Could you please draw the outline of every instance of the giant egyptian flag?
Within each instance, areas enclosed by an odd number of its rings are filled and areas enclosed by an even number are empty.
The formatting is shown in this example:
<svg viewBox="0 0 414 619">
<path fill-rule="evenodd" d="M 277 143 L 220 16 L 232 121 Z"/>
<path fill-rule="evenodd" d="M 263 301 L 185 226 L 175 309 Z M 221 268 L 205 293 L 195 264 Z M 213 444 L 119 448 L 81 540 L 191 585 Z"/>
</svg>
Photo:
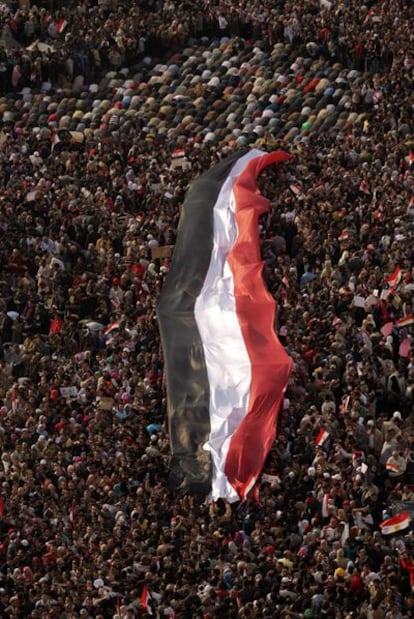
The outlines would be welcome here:
<svg viewBox="0 0 414 619">
<path fill-rule="evenodd" d="M 191 184 L 183 205 L 171 267 L 159 300 L 157 310 L 165 361 L 170 441 L 172 452 L 169 485 L 172 490 L 187 493 L 209 495 L 212 500 L 224 498 L 231 502 L 244 499 L 255 484 L 275 436 L 277 416 L 291 369 L 291 362 L 274 331 L 276 305 L 263 283 L 259 240 L 258 217 L 269 209 L 269 201 L 259 194 L 256 184 L 257 175 L 268 165 L 287 161 L 292 157 L 281 151 L 267 153 L 257 150 L 234 153 L 202 175 Z"/>
</svg>

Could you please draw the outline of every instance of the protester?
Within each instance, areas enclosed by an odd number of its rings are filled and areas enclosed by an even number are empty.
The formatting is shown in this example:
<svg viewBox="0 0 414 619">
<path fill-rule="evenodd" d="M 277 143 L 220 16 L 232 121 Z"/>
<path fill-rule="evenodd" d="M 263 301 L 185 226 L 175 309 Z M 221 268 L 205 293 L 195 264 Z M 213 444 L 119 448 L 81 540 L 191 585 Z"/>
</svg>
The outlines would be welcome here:
<svg viewBox="0 0 414 619">
<path fill-rule="evenodd" d="M 409 618 L 413 610 L 412 571 L 414 545 L 410 523 L 384 534 L 382 521 L 413 509 L 414 428 L 412 423 L 414 364 L 412 348 L 414 180 L 412 6 L 408 1 L 246 2 L 85 2 L 13 9 L 1 7 L 0 252 L 0 442 L 0 617 L 117 618 L 157 616 L 183 618 L 232 617 Z M 259 180 L 260 189 L 272 202 L 271 214 L 260 223 L 265 282 L 278 303 L 277 332 L 294 363 L 279 419 L 278 434 L 259 483 L 259 500 L 228 504 L 172 495 L 167 490 L 169 447 L 163 364 L 155 306 L 169 269 L 182 202 L 190 181 L 234 149 L 253 146 L 267 150 L 282 148 L 295 156 L 280 175 L 268 170 Z"/>
</svg>

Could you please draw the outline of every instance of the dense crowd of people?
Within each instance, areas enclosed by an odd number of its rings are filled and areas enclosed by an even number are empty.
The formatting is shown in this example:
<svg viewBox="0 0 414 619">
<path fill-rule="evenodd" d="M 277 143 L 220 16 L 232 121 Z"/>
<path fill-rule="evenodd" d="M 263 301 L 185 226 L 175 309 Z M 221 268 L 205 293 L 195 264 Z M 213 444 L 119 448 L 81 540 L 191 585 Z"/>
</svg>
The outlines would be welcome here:
<svg viewBox="0 0 414 619">
<path fill-rule="evenodd" d="M 181 619 L 246 618 L 409 619 L 414 609 L 414 542 L 411 526 L 386 535 L 380 524 L 395 514 L 414 513 L 414 353 L 412 349 L 414 266 L 413 4 L 408 1 L 315 0 L 259 2 L 86 2 L 17 8 L 1 5 L 0 70 L 0 288 L 0 618 L 119 619 L 154 616 Z M 235 149 L 253 146 L 266 150 L 281 148 L 295 155 L 282 174 L 269 170 L 259 178 L 260 189 L 272 204 L 260 227 L 265 282 L 277 302 L 277 332 L 294 363 L 279 421 L 277 437 L 259 482 L 259 499 L 231 505 L 167 492 L 169 445 L 162 354 L 155 305 L 168 272 L 183 198 L 192 179 Z"/>
</svg>

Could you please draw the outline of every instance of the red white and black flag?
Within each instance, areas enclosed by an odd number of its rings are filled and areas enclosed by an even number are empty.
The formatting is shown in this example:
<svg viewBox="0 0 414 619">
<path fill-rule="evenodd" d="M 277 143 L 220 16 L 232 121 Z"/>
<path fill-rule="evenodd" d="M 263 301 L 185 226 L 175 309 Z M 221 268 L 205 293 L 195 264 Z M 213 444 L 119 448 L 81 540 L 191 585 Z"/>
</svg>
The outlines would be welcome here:
<svg viewBox="0 0 414 619">
<path fill-rule="evenodd" d="M 62 34 L 66 27 L 67 27 L 68 23 L 66 19 L 62 17 L 57 23 L 56 28 L 56 29 L 59 34 Z"/>
<path fill-rule="evenodd" d="M 401 318 L 396 321 L 395 325 L 397 328 L 401 328 L 410 326 L 410 325 L 414 324 L 414 315 L 410 314 Z"/>
<path fill-rule="evenodd" d="M 276 305 L 263 282 L 258 226 L 259 216 L 268 211 L 270 204 L 257 190 L 256 178 L 267 165 L 287 162 L 292 156 L 281 151 L 267 153 L 257 150 L 235 152 L 192 182 L 183 205 L 171 267 L 159 300 L 157 310 L 165 361 L 170 439 L 172 454 L 170 469 L 170 488 L 175 491 L 207 495 L 213 500 L 223 498 L 231 502 L 246 498 L 256 482 L 275 437 L 277 417 L 290 374 L 291 361 L 278 339 L 274 329 Z"/>
<path fill-rule="evenodd" d="M 318 447 L 322 447 L 329 438 L 330 436 L 329 432 L 325 428 L 321 428 L 321 429 L 318 434 L 315 441 L 315 445 Z"/>
<path fill-rule="evenodd" d="M 410 523 L 410 515 L 408 511 L 403 511 L 387 519 L 380 523 L 381 531 L 383 535 L 396 533 L 409 527 Z"/>
<path fill-rule="evenodd" d="M 390 276 L 386 277 L 385 280 L 388 285 L 390 288 L 392 293 L 395 291 L 401 281 L 402 277 L 401 267 L 398 264 Z"/>
<path fill-rule="evenodd" d="M 55 147 L 61 140 L 57 131 L 58 130 L 53 130 L 52 134 L 51 135 L 51 151 L 53 151 Z"/>
<path fill-rule="evenodd" d="M 145 610 L 147 614 L 152 615 L 153 615 L 152 602 L 151 594 L 150 593 L 148 589 L 146 584 L 144 584 L 140 597 L 141 607 Z"/>
</svg>

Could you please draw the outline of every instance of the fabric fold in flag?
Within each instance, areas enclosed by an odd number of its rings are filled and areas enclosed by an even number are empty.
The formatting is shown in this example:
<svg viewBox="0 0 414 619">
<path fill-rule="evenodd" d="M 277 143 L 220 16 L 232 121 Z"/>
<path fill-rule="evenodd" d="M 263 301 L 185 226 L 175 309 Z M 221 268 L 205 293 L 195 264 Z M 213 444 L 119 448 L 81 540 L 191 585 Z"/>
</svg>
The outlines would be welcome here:
<svg viewBox="0 0 414 619">
<path fill-rule="evenodd" d="M 392 517 L 387 519 L 380 523 L 381 531 L 382 534 L 392 534 L 405 529 L 409 526 L 410 522 L 410 517 L 408 511 L 404 511 Z"/>
<path fill-rule="evenodd" d="M 267 153 L 257 150 L 232 154 L 202 175 L 191 185 L 183 205 L 172 264 L 158 302 L 157 311 L 165 361 L 170 441 L 172 453 L 170 468 L 170 488 L 175 491 L 208 494 L 212 500 L 223 498 L 231 502 L 245 498 L 256 483 L 275 436 L 277 417 L 291 369 L 291 361 L 278 339 L 274 328 L 276 305 L 263 282 L 258 226 L 259 216 L 269 210 L 269 201 L 258 193 L 256 179 L 265 166 L 290 160 L 291 156 L 281 151 Z"/>
</svg>

